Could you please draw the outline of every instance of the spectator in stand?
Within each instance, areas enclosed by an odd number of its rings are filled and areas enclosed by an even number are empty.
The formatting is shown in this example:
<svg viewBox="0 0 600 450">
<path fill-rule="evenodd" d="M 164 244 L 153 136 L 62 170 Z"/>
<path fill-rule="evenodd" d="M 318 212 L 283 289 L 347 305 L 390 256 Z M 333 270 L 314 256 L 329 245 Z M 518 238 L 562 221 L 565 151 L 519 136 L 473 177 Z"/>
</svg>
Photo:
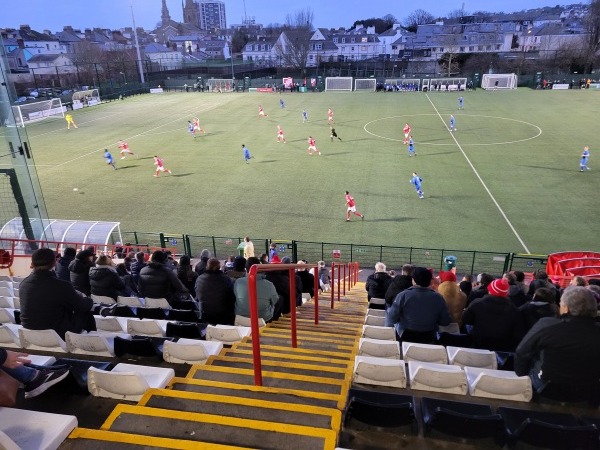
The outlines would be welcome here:
<svg viewBox="0 0 600 450">
<path fill-rule="evenodd" d="M 247 260 L 242 256 L 238 256 L 234 258 L 233 264 L 233 268 L 225 273 L 229 277 L 234 281 L 239 278 L 246 276 L 246 271 L 245 269 Z"/>
<path fill-rule="evenodd" d="M 119 275 L 125 286 L 125 294 L 123 295 L 130 296 L 138 296 L 137 287 L 133 281 L 130 273 L 127 271 L 125 263 L 120 263 L 116 265 L 117 275 Z"/>
<path fill-rule="evenodd" d="M 546 288 L 539 288 L 534 294 L 534 296 L 532 300 L 519 307 L 519 309 L 522 313 L 526 331 L 532 328 L 535 323 L 540 319 L 544 317 L 558 317 L 558 308 L 555 302 L 555 293 L 552 289 Z"/>
<path fill-rule="evenodd" d="M 593 285 L 600 286 L 600 279 L 596 278 L 591 278 L 586 281 L 588 281 L 588 285 Z"/>
<path fill-rule="evenodd" d="M 37 369 L 27 366 L 32 361 L 27 358 L 28 354 L 7 350 L 0 348 L 0 369 L 7 374 L 21 383 L 25 392 L 24 397 L 27 399 L 33 398 L 43 393 L 52 386 L 64 379 L 69 374 L 69 368 L 64 368 L 60 369 L 44 368 Z M 15 405 L 5 405 L 9 407 Z"/>
<path fill-rule="evenodd" d="M 152 253 L 150 263 L 140 271 L 139 290 L 141 297 L 160 298 L 164 298 L 170 302 L 174 299 L 185 298 L 189 298 L 189 292 L 177 277 L 175 273 L 166 267 L 167 257 L 166 253 L 160 250 L 157 250 Z"/>
<path fill-rule="evenodd" d="M 205 271 L 197 278 L 195 287 L 196 297 L 199 303 L 202 321 L 214 325 L 218 324 L 229 325 L 233 325 L 235 317 L 235 303 L 236 299 L 233 289 L 233 280 L 220 270 L 220 263 L 218 259 L 214 258 L 209 258 Z"/>
<path fill-rule="evenodd" d="M 432 342 L 438 325 L 446 326 L 450 324 L 451 320 L 446 303 L 441 295 L 430 288 L 432 273 L 424 267 L 415 267 L 412 273 L 413 286 L 399 293 L 387 311 L 386 326 L 394 326 L 399 337 L 402 338 L 403 334 L 416 334 L 429 336 L 425 341 Z"/>
<path fill-rule="evenodd" d="M 133 252 L 129 252 L 125 257 L 123 260 L 123 263 L 126 271 L 129 273 L 131 272 L 131 265 L 135 258 L 135 253 Z M 119 265 L 118 263 L 117 266 Z"/>
<path fill-rule="evenodd" d="M 397 295 L 401 292 L 413 286 L 412 277 L 412 273 L 414 269 L 414 266 L 410 264 L 406 264 L 402 266 L 402 270 L 401 275 L 395 276 L 391 281 L 385 294 L 386 308 L 392 305 Z"/>
<path fill-rule="evenodd" d="M 467 331 L 472 335 L 474 348 L 486 349 L 497 351 L 514 351 L 518 343 L 525 333 L 524 321 L 521 313 L 508 299 L 509 283 L 504 279 L 495 279 L 487 286 L 488 294 L 472 302 L 465 310 L 462 316 L 462 325 L 467 326 Z"/>
<path fill-rule="evenodd" d="M 262 253 L 259 259 L 261 264 L 268 264 L 269 262 L 269 255 L 265 253 Z"/>
<path fill-rule="evenodd" d="M 229 255 L 223 267 L 223 272 L 226 273 L 231 270 L 233 270 L 235 257 L 234 255 Z"/>
<path fill-rule="evenodd" d="M 467 306 L 471 304 L 475 300 L 483 297 L 488 294 L 488 287 L 491 282 L 494 281 L 494 277 L 491 275 L 486 273 L 482 273 L 477 276 L 477 283 L 476 285 L 468 296 L 467 301 Z"/>
<path fill-rule="evenodd" d="M 140 273 L 143 268 L 147 266 L 145 259 L 145 252 L 137 252 L 135 255 L 135 260 L 131 264 L 131 277 L 133 282 L 138 288 L 137 290 L 139 291 L 139 285 Z"/>
<path fill-rule="evenodd" d="M 574 401 L 587 401 L 597 409 L 600 402 L 600 328 L 597 322 L 597 304 L 592 294 L 588 289 L 578 286 L 571 286 L 565 289 L 560 301 L 560 318 L 550 317 L 540 319 L 526 335 L 516 349 L 515 362 L 515 372 L 520 376 L 529 375 L 535 391 L 540 392 L 547 388 L 551 391 L 560 392 L 562 397 Z"/>
<path fill-rule="evenodd" d="M 518 308 L 519 308 L 526 303 L 528 299 L 525 293 L 517 283 L 516 276 L 512 273 L 507 273 L 502 276 L 508 282 L 509 286 L 508 299 Z"/>
<path fill-rule="evenodd" d="M 466 305 L 467 297 L 465 293 L 461 291 L 457 282 L 456 281 L 456 275 L 451 271 L 441 271 L 439 275 L 440 281 L 437 291 L 444 299 L 448 308 L 448 310 L 453 322 L 460 324 L 462 314 Z"/>
<path fill-rule="evenodd" d="M 574 277 L 573 277 L 570 283 L 571 286 L 583 286 L 583 287 L 587 286 L 588 283 L 587 283 L 585 278 L 581 276 L 576 276 Z"/>
<path fill-rule="evenodd" d="M 245 244 L 244 249 L 243 255 L 246 260 L 251 257 L 254 257 L 255 255 L 254 247 L 253 243 L 247 235 L 244 239 Z"/>
<path fill-rule="evenodd" d="M 555 285 L 550 281 L 547 273 L 543 270 L 538 270 L 533 273 L 534 280 L 530 283 L 527 295 L 531 300 L 536 290 L 542 287 L 556 289 Z"/>
<path fill-rule="evenodd" d="M 459 285 L 460 290 L 468 297 L 472 291 L 473 288 L 472 277 L 471 275 L 464 275 Z"/>
<path fill-rule="evenodd" d="M 184 255 L 180 258 L 179 262 L 176 273 L 177 273 L 177 277 L 190 293 L 195 293 L 195 287 L 198 276 L 191 266 L 191 261 L 189 256 Z"/>
<path fill-rule="evenodd" d="M 85 249 L 78 253 L 73 261 L 69 264 L 70 278 L 71 283 L 75 289 L 83 293 L 88 296 L 91 294 L 91 289 L 89 277 L 89 269 L 94 266 L 95 254 L 89 249 Z"/>
<path fill-rule="evenodd" d="M 59 258 L 56 264 L 55 269 L 58 280 L 59 279 L 70 282 L 70 275 L 69 266 L 71 262 L 75 259 L 76 254 L 76 250 L 71 247 L 66 247 L 63 252 L 63 256 Z"/>
<path fill-rule="evenodd" d="M 375 298 L 384 299 L 387 291 L 392 281 L 392 277 L 387 273 L 385 264 L 381 262 L 377 262 L 375 265 L 375 272 L 368 276 L 365 286 L 365 288 L 368 294 L 368 300 Z"/>
<path fill-rule="evenodd" d="M 289 314 L 291 310 L 290 303 L 290 288 L 289 271 L 287 270 L 275 271 L 270 271 L 266 273 L 266 279 L 274 285 L 279 296 L 279 301 L 280 305 L 278 309 L 281 311 L 281 314 Z M 295 305 L 301 304 L 302 283 L 298 276 L 295 276 L 296 297 L 294 300 Z M 281 264 L 291 264 L 291 259 L 287 255 L 281 260 Z M 277 316 L 274 320 L 277 320 Z"/>
<path fill-rule="evenodd" d="M 115 266 L 111 258 L 106 255 L 102 255 L 97 259 L 95 267 L 90 268 L 89 274 L 91 289 L 91 294 L 96 295 L 110 297 L 116 301 L 119 295 L 126 295 L 125 285 L 121 278 L 118 274 Z"/>
<path fill-rule="evenodd" d="M 274 263 L 280 263 L 280 259 L 277 252 L 277 247 L 275 243 L 271 243 L 270 245 L 269 252 L 269 262 Z"/>
<path fill-rule="evenodd" d="M 203 273 L 206 268 L 206 267 L 208 260 L 211 256 L 211 252 L 207 249 L 203 249 L 201 252 L 200 257 L 200 261 L 195 265 L 194 270 L 199 276 Z"/>
<path fill-rule="evenodd" d="M 312 299 L 314 296 L 314 284 L 315 280 L 313 275 L 305 268 L 303 269 L 298 269 L 296 273 L 301 282 L 301 293 L 308 293 Z M 299 260 L 297 264 L 307 264 L 307 261 L 303 260 Z"/>
<path fill-rule="evenodd" d="M 516 280 L 516 285 L 519 286 L 524 293 L 527 294 L 528 290 L 528 288 L 525 283 L 525 276 L 524 272 L 520 271 L 514 271 L 512 272 L 515 276 Z"/>
<path fill-rule="evenodd" d="M 57 278 L 54 271 L 55 261 L 55 252 L 45 247 L 34 251 L 31 258 L 31 264 L 33 272 L 20 283 L 21 323 L 24 328 L 37 330 L 54 329 L 64 340 L 66 331 L 80 333 L 84 330 L 91 331 L 96 329 L 92 311 L 93 303 L 92 299 L 75 290 L 71 284 Z"/>
<path fill-rule="evenodd" d="M 266 274 L 263 272 L 259 272 L 256 277 L 258 317 L 264 319 L 267 323 L 279 317 L 280 313 L 279 297 L 274 285 L 266 279 Z M 236 280 L 234 284 L 234 293 L 236 298 L 235 307 L 235 314 L 250 318 L 250 314 L 248 290 L 248 279 L 246 275 Z M 260 260 L 256 256 L 248 259 L 246 266 L 246 271 L 249 272 L 252 266 L 256 264 L 260 264 Z"/>
<path fill-rule="evenodd" d="M 323 261 L 318 261 L 318 272 L 317 272 L 319 279 L 319 285 L 322 292 L 328 292 L 331 288 L 331 278 L 329 270 L 326 266 L 326 263 Z"/>
</svg>

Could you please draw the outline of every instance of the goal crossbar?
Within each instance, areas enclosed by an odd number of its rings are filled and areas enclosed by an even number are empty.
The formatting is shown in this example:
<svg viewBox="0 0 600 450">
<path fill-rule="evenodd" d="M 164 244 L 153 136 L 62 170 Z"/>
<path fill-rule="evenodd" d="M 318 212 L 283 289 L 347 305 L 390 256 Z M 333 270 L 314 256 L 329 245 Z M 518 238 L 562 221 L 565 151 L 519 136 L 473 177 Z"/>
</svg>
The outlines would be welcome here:
<svg viewBox="0 0 600 450">
<path fill-rule="evenodd" d="M 53 116 L 57 116 L 64 117 L 64 108 L 60 99 L 61 98 L 52 98 L 52 99 L 12 106 L 16 126 L 22 127 L 29 123 L 40 121 Z"/>
<path fill-rule="evenodd" d="M 325 91 L 353 91 L 353 77 L 325 77 Z"/>
<path fill-rule="evenodd" d="M 234 88 L 234 79 L 219 79 L 213 78 L 206 80 L 206 84 L 211 92 L 232 92 Z"/>
<path fill-rule="evenodd" d="M 514 73 L 510 73 L 508 74 L 485 74 L 482 76 L 481 85 L 482 89 L 490 90 L 499 89 L 517 89 L 518 76 Z"/>
</svg>

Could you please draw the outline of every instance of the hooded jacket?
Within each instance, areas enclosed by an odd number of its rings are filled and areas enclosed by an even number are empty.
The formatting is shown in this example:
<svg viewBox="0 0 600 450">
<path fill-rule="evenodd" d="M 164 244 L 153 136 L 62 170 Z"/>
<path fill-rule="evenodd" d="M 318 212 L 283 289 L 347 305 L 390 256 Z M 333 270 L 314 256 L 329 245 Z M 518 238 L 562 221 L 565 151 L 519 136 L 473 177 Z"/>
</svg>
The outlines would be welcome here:
<svg viewBox="0 0 600 450">
<path fill-rule="evenodd" d="M 173 271 L 169 270 L 165 265 L 157 262 L 151 262 L 140 271 L 139 284 L 140 297 L 163 298 L 170 302 L 178 296 L 184 294 L 189 294 L 188 290 L 184 286 Z"/>
<path fill-rule="evenodd" d="M 89 269 L 89 276 L 92 294 L 110 297 L 116 300 L 118 296 L 125 292 L 125 284 L 113 266 L 103 266 L 97 265 Z"/>
</svg>

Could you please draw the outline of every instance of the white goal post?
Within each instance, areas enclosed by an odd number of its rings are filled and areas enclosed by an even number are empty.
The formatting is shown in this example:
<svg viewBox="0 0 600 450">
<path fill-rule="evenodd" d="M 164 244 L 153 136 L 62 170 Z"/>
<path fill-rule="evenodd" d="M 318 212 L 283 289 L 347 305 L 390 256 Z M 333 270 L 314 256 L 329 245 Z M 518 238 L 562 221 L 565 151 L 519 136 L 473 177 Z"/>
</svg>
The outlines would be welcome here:
<svg viewBox="0 0 600 450">
<path fill-rule="evenodd" d="M 234 79 L 217 79 L 214 78 L 206 80 L 206 84 L 208 87 L 210 92 L 233 92 L 234 88 Z"/>
<path fill-rule="evenodd" d="M 518 77 L 514 72 L 509 74 L 483 74 L 481 84 L 482 89 L 492 90 L 497 89 L 517 89 Z"/>
<path fill-rule="evenodd" d="M 19 105 L 12 105 L 16 126 L 23 127 L 27 124 L 45 119 L 49 117 L 56 116 L 64 117 L 64 113 L 65 109 L 62 104 L 60 98 L 52 98 L 52 99 L 31 103 Z"/>
<path fill-rule="evenodd" d="M 354 90 L 357 91 L 375 91 L 376 89 L 377 80 L 374 78 L 368 78 L 366 79 L 355 79 L 354 82 Z"/>
<path fill-rule="evenodd" d="M 434 78 L 430 79 L 429 89 L 433 92 L 438 91 L 442 92 L 449 91 L 463 91 L 466 89 L 467 79 L 468 78 L 459 77 L 455 78 Z"/>
<path fill-rule="evenodd" d="M 353 91 L 353 77 L 326 77 L 325 82 L 325 91 Z"/>
</svg>

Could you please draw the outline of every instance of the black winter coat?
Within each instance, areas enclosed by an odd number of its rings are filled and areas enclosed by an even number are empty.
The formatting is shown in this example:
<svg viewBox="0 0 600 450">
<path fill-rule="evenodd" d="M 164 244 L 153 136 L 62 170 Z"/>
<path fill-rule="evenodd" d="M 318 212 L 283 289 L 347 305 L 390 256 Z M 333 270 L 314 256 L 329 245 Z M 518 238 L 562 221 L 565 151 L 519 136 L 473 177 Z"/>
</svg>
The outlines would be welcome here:
<svg viewBox="0 0 600 450">
<path fill-rule="evenodd" d="M 89 276 L 89 271 L 91 267 L 94 267 L 94 263 L 86 259 L 83 260 L 79 259 L 75 259 L 69 264 L 70 278 L 71 283 L 75 289 L 89 296 L 91 293 L 91 288 Z"/>
<path fill-rule="evenodd" d="M 70 282 L 70 274 L 69 267 L 70 263 L 74 260 L 74 257 L 69 258 L 69 257 L 65 258 L 64 256 L 59 258 L 55 267 L 55 271 L 58 279 Z"/>
<path fill-rule="evenodd" d="M 139 292 L 141 297 L 160 298 L 164 298 L 169 301 L 189 293 L 189 292 L 177 277 L 175 273 L 167 268 L 163 264 L 152 262 L 140 271 L 139 284 Z"/>
<path fill-rule="evenodd" d="M 202 316 L 202 321 L 212 324 L 219 324 L 232 325 L 235 317 L 235 312 L 234 308 L 236 300 L 233 289 L 233 280 L 220 270 L 205 270 L 196 280 L 195 289 L 196 297 L 200 305 Z"/>
<path fill-rule="evenodd" d="M 388 288 L 392 281 L 392 277 L 388 273 L 384 272 L 376 272 L 368 276 L 366 283 L 365 288 L 368 293 L 368 299 L 377 298 L 384 299 Z"/>
<path fill-rule="evenodd" d="M 125 295 L 125 285 L 123 281 L 116 271 L 104 266 L 95 266 L 90 269 L 89 274 L 91 289 L 91 294 L 110 297 L 116 300 L 119 295 Z"/>
</svg>

